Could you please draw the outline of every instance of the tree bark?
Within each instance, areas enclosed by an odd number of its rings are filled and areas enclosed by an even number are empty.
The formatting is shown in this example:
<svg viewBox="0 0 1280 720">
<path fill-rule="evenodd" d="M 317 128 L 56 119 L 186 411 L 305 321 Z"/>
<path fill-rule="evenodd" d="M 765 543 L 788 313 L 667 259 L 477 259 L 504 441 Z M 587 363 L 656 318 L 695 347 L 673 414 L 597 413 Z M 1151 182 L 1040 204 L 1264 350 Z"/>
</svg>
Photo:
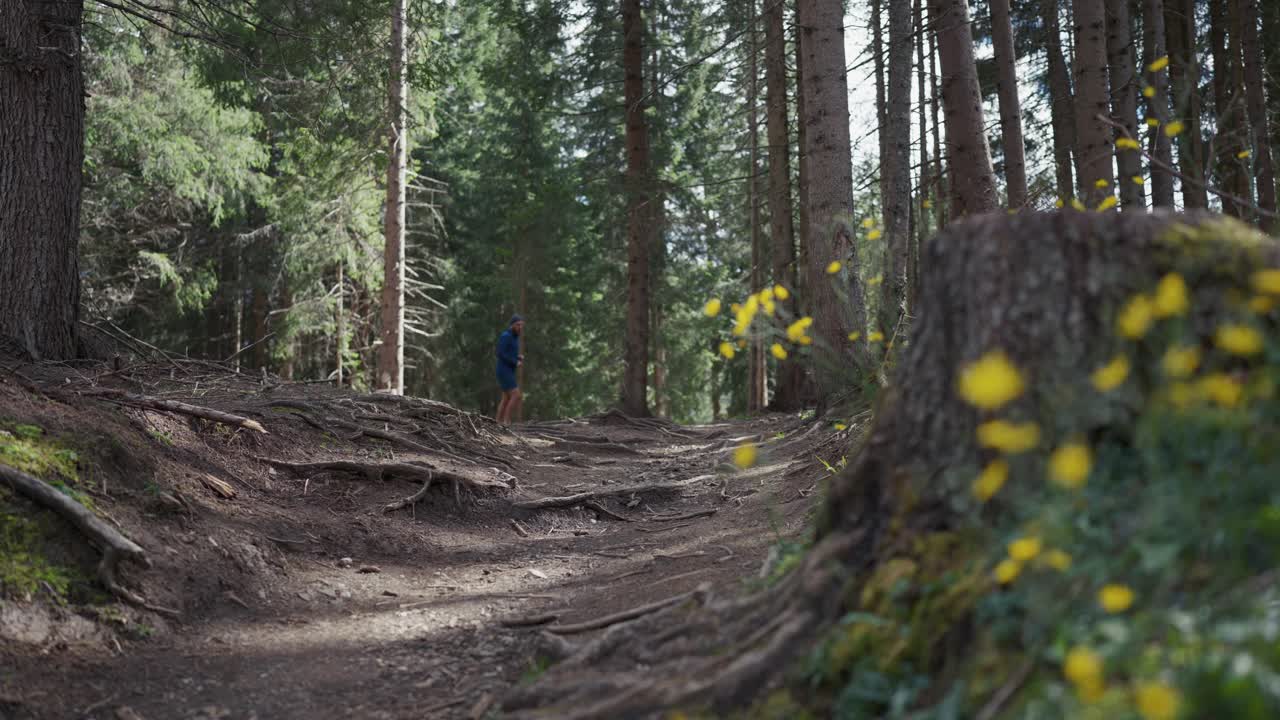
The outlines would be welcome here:
<svg viewBox="0 0 1280 720">
<path fill-rule="evenodd" d="M 1138 92 L 1133 33 L 1128 1 L 1106 3 L 1107 52 L 1110 76 L 1111 116 L 1123 126 L 1129 138 L 1136 141 L 1141 137 L 1138 126 L 1137 109 Z M 1127 148 L 1116 146 L 1115 153 L 1121 206 L 1125 209 L 1145 209 L 1144 185 L 1133 180 L 1143 176 L 1143 163 L 1140 148 Z M 1116 129 L 1114 138 L 1125 137 Z"/>
<path fill-rule="evenodd" d="M 888 191 L 887 182 L 889 172 L 886 167 L 888 163 L 887 114 L 884 52 L 883 31 L 883 0 L 871 0 L 870 17 L 870 29 L 872 41 L 872 54 L 874 78 L 877 125 L 878 152 L 878 186 L 882 216 L 886 213 L 885 206 L 887 202 Z"/>
<path fill-rule="evenodd" d="M 947 165 L 951 195 L 950 218 L 958 218 L 990 211 L 999 206 L 995 178 L 985 132 L 980 92 L 974 55 L 974 46 L 966 0 L 930 0 L 931 17 L 937 37 L 942 78 L 942 98 L 946 120 Z"/>
<path fill-rule="evenodd" d="M 83 0 L 40 2 L 36 0 L 6 0 L 0 4 L 0 339 L 9 338 L 34 359 L 72 359 L 78 352 L 79 287 L 78 248 L 84 148 L 84 92 L 81 39 Z"/>
<path fill-rule="evenodd" d="M 1196 53 L 1195 0 L 1165 0 L 1165 23 L 1167 46 L 1170 59 L 1169 74 L 1173 94 L 1174 117 L 1185 122 L 1185 129 L 1176 139 L 1178 150 L 1178 166 L 1181 173 L 1189 178 L 1181 183 L 1184 209 L 1208 208 L 1208 197 L 1205 185 L 1203 136 L 1201 130 L 1201 105 L 1198 81 L 1200 70 Z"/>
<path fill-rule="evenodd" d="M 621 404 L 623 412 L 632 416 L 648 416 L 647 391 L 649 328 L 649 228 L 646 220 L 649 216 L 650 189 L 649 184 L 649 142 L 644 107 L 643 43 L 644 25 L 640 0 L 622 0 L 624 95 L 626 106 L 625 142 L 627 150 L 626 186 L 627 190 L 628 270 L 627 335 L 625 341 L 625 371 Z"/>
<path fill-rule="evenodd" d="M 805 151 L 810 175 L 808 193 L 809 243 L 808 286 L 815 331 L 815 371 L 820 405 L 850 385 L 850 371 L 864 368 L 863 356 L 846 337 L 854 330 L 865 333 L 866 315 L 850 213 L 853 205 L 848 102 L 843 27 L 843 6 L 841 0 L 797 0 L 798 26 L 803 52 L 803 74 L 801 78 L 805 100 Z M 833 261 L 843 262 L 843 269 L 835 275 L 828 275 L 828 265 Z"/>
<path fill-rule="evenodd" d="M 1073 0 L 1075 51 L 1075 89 L 1076 149 L 1078 196 L 1090 207 L 1096 206 L 1106 197 L 1111 196 L 1114 179 L 1112 164 L 1112 129 L 1098 116 L 1109 117 L 1109 103 L 1104 0 Z"/>
<path fill-rule="evenodd" d="M 765 0 L 765 46 L 766 112 L 769 180 L 768 191 L 771 255 L 774 282 L 788 289 L 793 294 L 797 292 L 795 277 L 795 244 L 792 209 L 787 93 L 784 4 L 775 0 Z M 770 404 L 774 410 L 788 412 L 800 409 L 799 395 L 802 369 L 796 360 L 789 358 L 778 363 L 774 395 Z M 777 303 L 784 316 L 795 314 L 795 297 Z"/>
<path fill-rule="evenodd" d="M 933 155 L 933 165 L 931 175 L 935 220 L 938 230 L 945 228 L 948 210 L 947 206 L 950 195 L 947 189 L 948 179 L 945 174 L 943 163 L 943 146 L 941 138 L 942 123 L 939 108 L 942 95 L 941 93 L 937 63 L 938 57 L 936 28 L 934 32 L 928 32 L 929 73 L 931 90 L 929 98 Z"/>
<path fill-rule="evenodd" d="M 750 29 L 743 37 L 747 56 L 747 86 L 749 161 L 747 176 L 747 216 L 751 249 L 751 266 L 749 276 L 750 293 L 755 294 L 764 287 L 766 254 L 763 245 L 764 240 L 761 231 L 759 188 L 759 139 L 758 38 L 757 1 L 750 0 L 747 13 Z M 766 409 L 767 365 L 763 334 L 751 333 L 748 364 L 747 413 L 756 415 Z"/>
<path fill-rule="evenodd" d="M 1157 162 L 1173 169 L 1172 140 L 1162 131 L 1170 116 L 1169 93 L 1169 72 L 1163 71 L 1147 73 L 1148 81 L 1155 91 L 1154 96 L 1147 101 L 1147 116 L 1158 121 L 1158 125 L 1148 128 L 1148 151 Z M 1145 62 L 1146 66 L 1167 55 L 1164 0 L 1144 0 L 1143 10 Z M 1150 169 L 1152 206 L 1173 208 L 1174 204 L 1174 179 L 1171 172 L 1153 163 Z"/>
<path fill-rule="evenodd" d="M 1052 127 L 1055 170 L 1058 196 L 1064 202 L 1075 195 L 1072 151 L 1075 146 L 1074 102 L 1070 78 L 1070 71 L 1062 48 L 1058 0 L 1041 0 L 1041 10 L 1046 23 L 1046 40 L 1051 123 Z"/>
<path fill-rule="evenodd" d="M 889 41 L 886 125 L 881 128 L 881 136 L 885 141 L 884 181 L 886 194 L 883 199 L 884 215 L 883 240 L 885 244 L 885 261 L 881 289 L 880 327 L 887 337 L 893 335 L 903 315 L 907 289 L 908 249 L 910 238 L 911 179 L 910 175 L 912 26 L 911 0 L 888 0 Z"/>
<path fill-rule="evenodd" d="M 394 0 L 390 49 L 389 108 L 388 163 L 384 226 L 385 237 L 384 256 L 384 275 L 381 308 L 381 343 L 378 354 L 377 389 L 402 395 L 404 388 L 405 245 L 405 222 L 407 143 L 407 86 L 406 0 Z"/>
<path fill-rule="evenodd" d="M 908 282 L 907 299 L 908 313 L 913 314 L 918 299 L 919 277 L 919 252 L 930 234 L 930 164 L 928 145 L 928 117 L 926 111 L 928 92 L 926 80 L 925 36 L 926 32 L 923 14 L 923 0 L 914 0 L 913 12 L 916 35 L 917 79 L 918 93 L 917 120 L 919 131 L 919 168 L 916 200 L 918 204 L 918 220 L 916 224 L 916 236 L 912 243 L 908 257 Z"/>
<path fill-rule="evenodd" d="M 1245 106 L 1237 75 L 1241 69 L 1238 35 L 1230 31 L 1235 3 L 1222 0 L 1210 4 L 1210 38 L 1214 68 L 1212 83 L 1216 126 L 1217 130 L 1210 143 L 1215 179 L 1218 186 L 1229 194 L 1248 199 L 1251 194 L 1242 160 L 1236 156 L 1246 147 L 1248 133 L 1244 126 Z M 1224 213 L 1236 217 L 1245 217 L 1248 207 L 1223 194 L 1220 198 Z"/>
<path fill-rule="evenodd" d="M 1257 202 L 1264 211 L 1275 212 L 1277 208 L 1275 174 L 1271 151 L 1271 137 L 1264 90 L 1265 84 L 1261 46 L 1258 27 L 1259 19 L 1259 0 L 1244 0 L 1241 16 L 1241 24 L 1244 60 L 1245 83 L 1249 120 L 1252 132 L 1252 159 L 1256 184 Z M 1264 227 L 1272 228 L 1275 224 L 1274 220 L 1263 219 Z"/>
<path fill-rule="evenodd" d="M 1025 206 L 1027 201 L 1027 187 L 1020 105 L 1018 95 L 1016 61 L 1009 0 L 990 0 L 992 35 L 998 79 L 998 92 L 1007 199 L 1009 209 L 1019 209 Z"/>
</svg>

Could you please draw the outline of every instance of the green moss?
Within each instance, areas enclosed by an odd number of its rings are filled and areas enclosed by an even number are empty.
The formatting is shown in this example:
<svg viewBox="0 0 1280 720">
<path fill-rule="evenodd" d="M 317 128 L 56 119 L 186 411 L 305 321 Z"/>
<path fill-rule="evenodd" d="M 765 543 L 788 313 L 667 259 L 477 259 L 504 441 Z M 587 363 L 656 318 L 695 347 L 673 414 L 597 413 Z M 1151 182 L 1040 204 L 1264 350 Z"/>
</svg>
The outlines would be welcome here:
<svg viewBox="0 0 1280 720">
<path fill-rule="evenodd" d="M 41 550 L 50 530 L 37 520 L 17 515 L 0 508 L 0 595 L 12 597 L 32 596 L 43 590 L 50 592 L 56 600 L 64 600 L 78 574 L 75 570 L 51 562 Z"/>
<path fill-rule="evenodd" d="M 90 509 L 94 508 L 93 499 L 78 489 L 80 482 L 79 456 L 77 452 L 48 437 L 44 430 L 36 425 L 0 422 L 0 463 L 42 479 Z"/>
</svg>

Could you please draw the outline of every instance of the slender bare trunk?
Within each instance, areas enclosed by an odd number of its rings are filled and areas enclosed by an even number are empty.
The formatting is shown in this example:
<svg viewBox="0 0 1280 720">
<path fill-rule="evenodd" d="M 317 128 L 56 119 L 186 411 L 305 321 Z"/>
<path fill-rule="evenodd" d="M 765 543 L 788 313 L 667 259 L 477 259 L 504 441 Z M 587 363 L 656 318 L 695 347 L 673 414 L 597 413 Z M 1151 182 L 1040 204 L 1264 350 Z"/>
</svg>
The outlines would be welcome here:
<svg viewBox="0 0 1280 720">
<path fill-rule="evenodd" d="M 1244 0 L 1241 17 L 1245 80 L 1249 121 L 1251 125 L 1253 145 L 1251 152 L 1255 178 L 1258 205 L 1265 211 L 1275 212 L 1277 208 L 1275 173 L 1271 153 L 1271 137 L 1264 90 L 1265 85 L 1262 54 L 1258 28 L 1259 18 L 1259 0 Z M 1274 221 L 1264 219 L 1264 226 L 1274 226 Z"/>
<path fill-rule="evenodd" d="M 649 142 L 644 107 L 643 45 L 644 25 L 640 0 L 622 0 L 624 91 L 626 110 L 625 140 L 627 151 L 628 293 L 624 380 L 621 405 L 624 412 L 634 416 L 648 416 L 647 393 L 649 326 L 649 222 Z"/>
<path fill-rule="evenodd" d="M 1170 171 L 1159 166 L 1173 167 L 1172 140 L 1162 131 L 1170 116 L 1169 95 L 1169 75 L 1167 71 L 1147 72 L 1147 79 L 1155 95 L 1147 100 L 1147 116 L 1158 121 L 1158 125 L 1148 127 L 1148 151 L 1155 160 L 1150 169 L 1153 206 L 1173 208 L 1174 204 L 1174 178 Z M 1144 24 L 1145 65 L 1149 66 L 1157 60 L 1167 55 L 1166 40 L 1164 0 L 1144 0 L 1143 20 Z"/>
<path fill-rule="evenodd" d="M 926 85 L 925 30 L 923 15 L 923 0 L 914 0 L 914 24 L 916 32 L 917 80 L 918 94 L 919 162 L 917 197 L 918 207 L 915 238 L 911 246 L 908 261 L 908 313 L 913 314 L 917 303 L 919 290 L 919 254 L 930 233 L 930 220 L 931 214 L 929 210 L 930 186 L 927 113 L 925 108 L 928 97 L 928 90 Z"/>
<path fill-rule="evenodd" d="M 1216 184 L 1228 193 L 1241 197 L 1249 197 L 1247 177 L 1243 171 L 1242 161 L 1237 156 L 1247 142 L 1247 132 L 1243 126 L 1245 107 L 1235 76 L 1239 65 L 1239 43 L 1235 34 L 1228 31 L 1231 23 L 1230 12 L 1233 4 L 1226 0 L 1210 3 L 1210 39 L 1214 70 L 1212 82 L 1216 131 L 1210 145 Z M 1247 208 L 1229 197 L 1221 196 L 1223 213 L 1237 217 L 1244 217 Z"/>
<path fill-rule="evenodd" d="M 33 0 L 6 0 L 0 3 L 0 340 L 10 339 L 34 359 L 72 359 L 78 353 L 79 283 L 77 247 L 79 234 L 84 138 L 84 92 L 81 38 L 83 0 L 48 2 Z"/>
<path fill-rule="evenodd" d="M 1050 107 L 1057 189 L 1060 199 L 1065 200 L 1075 195 L 1072 151 L 1075 145 L 1074 101 L 1070 78 L 1070 70 L 1062 48 L 1058 0 L 1041 0 L 1041 10 L 1046 22 L 1046 38 Z"/>
<path fill-rule="evenodd" d="M 992 33 L 998 82 L 998 91 L 1007 198 L 1009 209 L 1019 209 L 1027 204 L 1027 187 L 1020 105 L 1017 88 L 1017 72 L 1009 0 L 990 0 Z"/>
<path fill-rule="evenodd" d="M 942 98 L 946 119 L 946 138 L 949 182 L 951 187 L 951 218 L 957 218 L 990 211 L 999 206 L 994 173 L 986 138 L 970 22 L 966 0 L 930 0 L 931 17 L 937 36 L 942 77 Z"/>
<path fill-rule="evenodd" d="M 385 235 L 383 289 L 381 307 L 381 343 L 378 354 L 377 389 L 402 395 L 404 387 L 405 219 L 407 148 L 407 91 L 406 0 L 394 0 L 390 52 L 389 105 L 388 110 L 391 122 L 389 134 L 389 158 L 387 176 L 384 226 Z"/>
<path fill-rule="evenodd" d="M 337 285 L 336 320 L 337 336 L 335 346 L 335 364 L 336 370 L 335 374 L 336 384 L 340 387 L 344 384 L 345 358 L 347 346 L 347 338 L 345 302 L 345 260 L 340 259 L 337 268 Z"/>
<path fill-rule="evenodd" d="M 907 284 L 908 247 L 910 242 L 910 225 L 911 187 L 910 168 L 912 25 L 911 0 L 888 0 L 889 32 L 888 81 L 885 126 L 880 130 L 885 142 L 886 157 L 883 172 L 886 194 L 883 200 L 884 210 L 885 273 L 882 284 L 880 326 L 887 337 L 893 335 L 902 316 Z"/>
<path fill-rule="evenodd" d="M 771 252 L 774 281 L 793 293 L 797 291 L 795 280 L 795 245 L 791 188 L 785 47 L 785 23 L 783 2 L 765 0 L 765 47 L 766 111 L 769 175 L 768 192 Z M 799 409 L 801 368 L 793 358 L 778 363 L 772 408 L 784 412 Z M 778 302 L 780 309 L 794 315 L 795 298 Z"/>
<path fill-rule="evenodd" d="M 797 29 L 795 40 L 796 91 L 797 143 L 797 219 L 799 224 L 796 281 L 797 285 L 802 291 L 797 307 L 802 313 L 807 314 L 810 303 L 808 288 L 807 268 L 810 254 L 808 245 L 811 229 L 808 212 L 809 200 L 809 174 L 807 150 L 806 111 L 806 97 L 803 80 L 804 74 L 804 53 L 802 43 L 804 34 Z M 798 9 L 796 21 L 798 25 Z"/>
<path fill-rule="evenodd" d="M 1201 105 L 1198 81 L 1200 71 L 1196 51 L 1195 0 L 1166 0 L 1165 9 L 1166 38 L 1170 60 L 1169 72 L 1173 98 L 1174 118 L 1183 120 L 1186 130 L 1177 136 L 1179 171 L 1190 179 L 1181 183 L 1184 209 L 1208 208 L 1208 198 L 1204 183 L 1204 152 L 1200 118 Z"/>
<path fill-rule="evenodd" d="M 933 155 L 933 166 L 931 174 L 933 200 L 935 215 L 935 220 L 938 230 L 943 229 L 946 224 L 949 195 L 943 163 L 943 146 L 941 138 L 941 118 L 940 111 L 941 93 L 937 63 L 938 55 L 936 31 L 927 33 L 929 46 L 929 71 L 931 92 L 929 98 Z"/>
<path fill-rule="evenodd" d="M 887 119 L 884 50 L 883 35 L 883 0 L 871 0 L 870 27 L 872 42 L 872 50 L 877 124 L 878 156 L 878 185 L 882 216 L 884 215 L 888 192 L 887 183 L 888 141 L 886 135 Z"/>
<path fill-rule="evenodd" d="M 839 0 L 798 0 L 798 23 L 804 57 L 802 81 L 805 98 L 806 152 L 810 174 L 808 199 L 810 228 L 809 243 L 808 284 L 818 350 L 816 368 L 819 401 L 825 404 L 852 381 L 849 370 L 863 368 L 863 356 L 846 337 L 851 331 L 865 332 L 866 322 L 863 290 L 858 271 L 858 261 L 849 212 L 853 205 L 848 102 L 843 27 L 843 3 Z M 833 275 L 828 273 L 828 264 L 839 260 L 844 267 Z"/>
<path fill-rule="evenodd" d="M 743 37 L 747 55 L 747 82 L 749 165 L 747 175 L 747 215 L 751 248 L 750 293 L 757 293 L 764 287 L 766 254 L 763 245 L 763 237 L 760 231 L 759 168 L 758 58 L 757 5 L 756 0 L 750 0 L 748 6 L 749 30 Z M 755 414 L 763 412 L 766 402 L 767 368 L 763 335 L 753 334 L 750 340 L 748 369 L 747 408 L 748 413 Z"/>
<path fill-rule="evenodd" d="M 1090 207 L 1097 205 L 1106 197 L 1111 196 L 1114 179 L 1112 160 L 1113 154 L 1112 131 L 1102 118 L 1109 117 L 1109 99 L 1104 0 L 1073 0 L 1075 51 L 1075 86 L 1076 154 L 1078 194 Z"/>
<path fill-rule="evenodd" d="M 1136 141 L 1140 137 L 1137 114 L 1137 101 L 1138 93 L 1134 41 L 1128 1 L 1106 3 L 1107 55 L 1109 64 L 1112 118 L 1122 124 L 1128 137 Z M 1144 185 L 1133 180 L 1142 176 L 1143 164 L 1140 148 L 1115 146 L 1121 206 L 1126 209 L 1145 209 Z M 1117 138 L 1125 136 L 1117 130 L 1112 135 Z"/>
</svg>

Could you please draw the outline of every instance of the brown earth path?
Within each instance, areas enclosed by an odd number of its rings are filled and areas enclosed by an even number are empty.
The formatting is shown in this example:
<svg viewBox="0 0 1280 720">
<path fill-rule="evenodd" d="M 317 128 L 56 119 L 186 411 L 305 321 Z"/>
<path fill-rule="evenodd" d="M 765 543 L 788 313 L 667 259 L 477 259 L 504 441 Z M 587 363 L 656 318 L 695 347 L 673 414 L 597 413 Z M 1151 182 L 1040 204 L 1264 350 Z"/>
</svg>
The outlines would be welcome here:
<svg viewBox="0 0 1280 720">
<path fill-rule="evenodd" d="M 476 718 L 494 716 L 502 692 L 540 672 L 552 650 L 539 628 L 506 628 L 501 620 L 555 613 L 558 624 L 579 623 L 683 593 L 707 583 L 717 595 L 750 589 L 776 563 L 779 545 L 802 538 L 828 472 L 818 458 L 835 464 L 849 444 L 848 433 L 834 431 L 830 423 L 783 416 L 692 427 L 623 423 L 614 415 L 591 420 L 529 425 L 499 438 L 489 450 L 508 458 L 521 489 L 508 497 L 455 497 L 451 491 L 432 492 L 413 508 L 384 514 L 382 506 L 413 491 L 407 482 L 365 482 L 334 478 L 330 472 L 291 474 L 250 459 L 264 451 L 239 448 L 233 461 L 222 458 L 246 487 L 235 500 L 200 499 L 204 511 L 179 520 L 125 513 L 168 556 L 157 572 L 188 573 L 185 586 L 200 594 L 178 623 L 153 618 L 157 632 L 119 636 L 102 645 L 16 646 L 0 649 L 0 718 L 262 718 Z M 600 502 L 609 513 L 580 506 L 543 510 L 514 509 L 512 501 L 626 486 L 685 482 L 676 493 L 615 496 Z M 170 434 L 178 452 L 210 445 L 179 420 L 146 412 L 145 422 Z M 300 432 L 268 449 L 284 459 L 315 461 L 317 449 Z M 733 447 L 751 439 L 760 442 L 759 464 L 742 472 L 729 463 Z M 326 457 L 351 456 L 352 448 L 313 437 Z M 403 461 L 414 454 L 382 449 L 382 458 Z M 593 637 L 598 631 L 562 636 L 574 644 Z M 661 518 L 702 512 L 710 513 L 678 520 Z"/>
</svg>

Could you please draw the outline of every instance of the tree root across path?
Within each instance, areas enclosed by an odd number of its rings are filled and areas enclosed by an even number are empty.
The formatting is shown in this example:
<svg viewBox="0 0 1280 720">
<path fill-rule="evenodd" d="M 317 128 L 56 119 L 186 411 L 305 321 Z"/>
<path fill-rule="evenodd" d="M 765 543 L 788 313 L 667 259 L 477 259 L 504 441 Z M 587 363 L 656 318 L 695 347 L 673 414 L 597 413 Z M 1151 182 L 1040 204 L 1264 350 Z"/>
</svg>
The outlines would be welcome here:
<svg viewBox="0 0 1280 720">
<path fill-rule="evenodd" d="M 54 512 L 68 521 L 102 551 L 102 558 L 98 568 L 98 578 L 107 589 L 117 596 L 139 607 L 173 617 L 180 615 L 177 610 L 151 604 L 140 595 L 126 588 L 118 581 L 117 570 L 121 560 L 133 560 L 147 568 L 152 565 L 143 548 L 132 541 L 78 502 L 40 479 L 0 463 L 0 479 L 25 497 Z"/>
<path fill-rule="evenodd" d="M 390 512 L 414 505 L 425 497 L 433 482 L 440 480 L 453 483 L 456 502 L 461 503 L 461 489 L 465 487 L 473 492 L 505 492 L 514 488 L 514 482 L 504 482 L 496 477 L 492 478 L 462 474 L 443 470 L 427 463 L 394 463 L 360 462 L 345 460 L 297 463 L 259 456 L 255 456 L 256 460 L 300 474 L 333 471 L 362 476 L 371 481 L 377 482 L 396 477 L 421 481 L 422 485 L 417 492 L 402 499 L 394 501 L 384 506 L 383 512 Z"/>
</svg>

